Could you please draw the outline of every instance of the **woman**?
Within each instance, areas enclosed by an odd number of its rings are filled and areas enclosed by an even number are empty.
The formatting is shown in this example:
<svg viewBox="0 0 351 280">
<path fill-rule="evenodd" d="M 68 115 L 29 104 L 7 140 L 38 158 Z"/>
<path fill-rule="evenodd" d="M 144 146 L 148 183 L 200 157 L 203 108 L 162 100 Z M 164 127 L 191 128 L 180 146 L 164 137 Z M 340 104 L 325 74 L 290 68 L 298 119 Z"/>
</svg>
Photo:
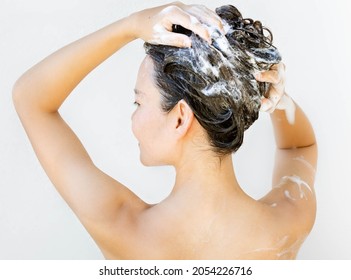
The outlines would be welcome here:
<svg viewBox="0 0 351 280">
<path fill-rule="evenodd" d="M 277 52 L 264 34 L 259 22 L 244 20 L 234 7 L 217 9 L 218 15 L 202 6 L 182 4 L 178 2 L 141 11 L 124 18 L 57 51 L 27 71 L 15 84 L 13 94 L 15 106 L 39 160 L 52 182 L 96 242 L 106 258 L 111 259 L 293 259 L 314 224 L 316 207 L 313 187 L 317 154 L 316 142 L 311 125 L 302 111 L 284 91 L 284 67 Z M 176 171 L 176 181 L 171 194 L 158 205 L 148 205 L 120 183 L 97 168 L 76 136 L 60 116 L 58 110 L 66 98 L 85 76 L 101 63 L 125 45 L 138 38 L 145 40 L 148 55 L 141 64 L 135 88 L 135 101 L 137 108 L 132 118 L 134 133 L 139 143 L 141 161 L 146 165 L 173 165 Z M 236 179 L 231 156 L 241 145 L 244 131 L 257 119 L 259 109 L 271 113 L 277 147 L 272 190 L 260 200 L 255 200 L 244 193 Z"/>
</svg>

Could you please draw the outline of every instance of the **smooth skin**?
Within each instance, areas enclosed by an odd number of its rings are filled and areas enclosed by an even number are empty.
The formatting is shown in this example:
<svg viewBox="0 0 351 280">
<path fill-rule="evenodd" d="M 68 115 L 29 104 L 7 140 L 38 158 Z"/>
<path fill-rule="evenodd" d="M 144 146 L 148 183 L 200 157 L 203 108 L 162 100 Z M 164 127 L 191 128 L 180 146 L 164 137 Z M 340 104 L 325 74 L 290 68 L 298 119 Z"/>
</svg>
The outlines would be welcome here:
<svg viewBox="0 0 351 280">
<path fill-rule="evenodd" d="M 255 200 L 244 193 L 236 179 L 231 155 L 219 158 L 210 148 L 204 131 L 186 102 L 182 100 L 168 114 L 162 111 L 160 105 L 160 94 L 152 79 L 153 63 L 147 56 L 141 64 L 135 88 L 136 110 L 132 117 L 134 133 L 140 145 L 140 159 L 146 165 L 173 165 L 176 171 L 176 181 L 171 194 L 163 201 L 155 205 L 146 204 L 126 187 L 97 168 L 77 137 L 59 114 L 59 108 L 67 97 L 85 76 L 101 63 L 128 43 L 138 38 L 148 42 L 185 47 L 191 47 L 191 42 L 187 36 L 171 33 L 171 24 L 179 24 L 193 31 L 209 42 L 211 37 L 205 25 L 211 25 L 223 30 L 221 21 L 217 15 L 203 6 L 187 5 L 177 2 L 170 4 L 140 11 L 107 26 L 55 52 L 23 74 L 16 83 L 13 90 L 13 98 L 16 109 L 41 164 L 54 185 L 88 231 L 107 259 L 278 259 L 295 258 L 299 247 L 312 228 L 316 211 L 315 194 L 313 189 L 317 156 L 316 140 L 310 123 L 300 108 L 296 105 L 294 124 L 288 123 L 284 99 L 289 99 L 285 93 L 284 64 L 275 65 L 271 70 L 258 74 L 256 79 L 272 83 L 267 98 L 262 100 L 263 108 L 271 113 L 277 147 L 272 190 L 260 200 Z"/>
</svg>

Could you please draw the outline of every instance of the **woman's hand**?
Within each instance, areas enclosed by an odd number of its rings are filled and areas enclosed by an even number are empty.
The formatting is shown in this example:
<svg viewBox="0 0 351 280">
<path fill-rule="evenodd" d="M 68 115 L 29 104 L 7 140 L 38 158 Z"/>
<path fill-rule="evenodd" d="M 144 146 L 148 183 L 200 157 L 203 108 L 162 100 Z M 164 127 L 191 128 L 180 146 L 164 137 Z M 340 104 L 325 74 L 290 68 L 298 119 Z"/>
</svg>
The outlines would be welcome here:
<svg viewBox="0 0 351 280">
<path fill-rule="evenodd" d="M 293 124 L 295 120 L 295 113 L 296 107 L 291 97 L 286 94 L 285 89 L 285 66 L 283 63 L 279 63 L 272 66 L 270 70 L 258 73 L 256 76 L 256 79 L 261 82 L 267 82 L 271 84 L 265 98 L 263 96 L 261 103 L 261 111 L 271 113 L 275 111 L 276 109 L 281 110 L 285 110 L 287 119 L 290 124 Z"/>
<path fill-rule="evenodd" d="M 178 47 L 191 47 L 191 40 L 187 35 L 172 32 L 172 25 L 180 25 L 185 28 L 192 31 L 210 43 L 211 43 L 210 33 L 208 29 L 209 26 L 213 27 L 213 26 L 223 32 L 223 27 L 221 19 L 216 13 L 201 5 L 186 5 L 180 2 L 175 2 L 170 4 L 149 9 L 143 10 L 131 15 L 131 18 L 133 22 L 135 37 L 140 38 L 149 43 L 164 45 L 170 45 Z"/>
</svg>

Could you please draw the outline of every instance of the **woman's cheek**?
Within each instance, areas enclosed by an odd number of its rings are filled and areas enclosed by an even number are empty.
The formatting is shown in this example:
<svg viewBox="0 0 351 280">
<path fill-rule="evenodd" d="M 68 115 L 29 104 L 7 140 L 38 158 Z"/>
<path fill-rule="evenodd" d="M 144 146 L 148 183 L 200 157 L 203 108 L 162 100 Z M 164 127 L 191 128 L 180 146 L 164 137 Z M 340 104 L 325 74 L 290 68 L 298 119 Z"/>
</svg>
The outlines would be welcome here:
<svg viewBox="0 0 351 280">
<path fill-rule="evenodd" d="M 139 106 L 134 113 L 132 117 L 132 130 L 134 135 L 137 139 L 140 142 L 143 137 L 144 139 L 150 127 L 150 115 L 148 112 L 147 108 L 142 108 Z"/>
<path fill-rule="evenodd" d="M 131 119 L 132 121 L 132 131 L 134 135 L 137 139 L 139 141 L 138 135 L 140 134 L 138 132 L 139 128 L 138 130 L 139 124 L 139 116 L 138 109 L 136 109 L 132 115 Z"/>
</svg>

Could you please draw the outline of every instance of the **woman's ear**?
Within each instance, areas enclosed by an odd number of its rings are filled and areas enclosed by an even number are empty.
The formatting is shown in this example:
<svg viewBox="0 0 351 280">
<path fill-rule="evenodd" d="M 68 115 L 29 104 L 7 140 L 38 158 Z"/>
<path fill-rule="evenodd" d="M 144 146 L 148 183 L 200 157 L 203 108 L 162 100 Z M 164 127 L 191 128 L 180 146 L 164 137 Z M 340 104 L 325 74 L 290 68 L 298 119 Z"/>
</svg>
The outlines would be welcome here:
<svg viewBox="0 0 351 280">
<path fill-rule="evenodd" d="M 185 136 L 189 130 L 192 124 L 194 119 L 194 115 L 192 110 L 188 104 L 182 99 L 177 104 L 174 109 L 175 109 L 174 115 L 176 123 L 175 124 L 176 133 L 181 137 Z"/>
</svg>

